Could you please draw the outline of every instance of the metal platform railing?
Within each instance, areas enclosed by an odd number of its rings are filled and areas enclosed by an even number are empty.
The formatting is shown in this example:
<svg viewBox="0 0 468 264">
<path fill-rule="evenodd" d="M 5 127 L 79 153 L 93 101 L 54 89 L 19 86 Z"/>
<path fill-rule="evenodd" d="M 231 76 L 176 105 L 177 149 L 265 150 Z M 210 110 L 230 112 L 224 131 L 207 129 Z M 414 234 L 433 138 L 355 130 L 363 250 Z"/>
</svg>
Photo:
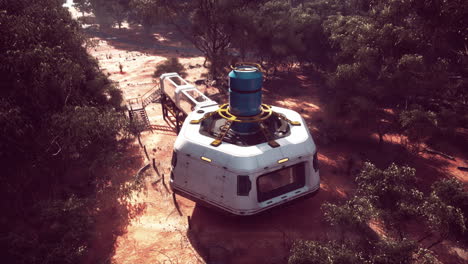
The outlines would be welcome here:
<svg viewBox="0 0 468 264">
<path fill-rule="evenodd" d="M 144 108 L 148 105 L 159 101 L 161 94 L 158 84 L 144 94 L 142 96 L 128 99 L 126 101 L 129 109 L 139 109 Z"/>
</svg>

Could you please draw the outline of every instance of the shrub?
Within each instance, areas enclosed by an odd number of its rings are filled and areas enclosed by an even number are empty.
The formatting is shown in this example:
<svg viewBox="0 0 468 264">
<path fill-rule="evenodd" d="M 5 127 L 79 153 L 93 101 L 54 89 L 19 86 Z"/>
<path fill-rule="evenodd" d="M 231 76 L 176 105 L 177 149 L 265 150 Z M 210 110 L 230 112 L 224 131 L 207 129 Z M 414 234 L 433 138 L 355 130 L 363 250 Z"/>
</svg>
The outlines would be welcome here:
<svg viewBox="0 0 468 264">
<path fill-rule="evenodd" d="M 328 202 L 322 205 L 322 212 L 324 210 L 325 220 L 333 226 L 342 226 L 346 229 L 351 230 L 362 230 L 367 224 L 367 223 L 376 213 L 372 205 L 369 200 L 365 197 L 360 197 L 356 196 L 351 199 L 347 201 L 343 205 L 339 205 L 333 204 Z"/>
<path fill-rule="evenodd" d="M 430 246 L 433 246 L 441 242 L 445 239 L 450 238 L 457 240 L 460 239 L 466 242 L 468 241 L 466 237 L 467 232 L 468 200 L 468 192 L 465 191 L 462 183 L 454 179 L 446 179 L 434 183 L 432 186 L 432 191 L 430 195 L 424 203 L 423 208 L 424 216 L 429 227 L 432 232 L 439 235 L 439 240 Z"/>
<path fill-rule="evenodd" d="M 169 58 L 169 59 L 162 63 L 156 66 L 156 69 L 153 76 L 158 79 L 160 75 L 166 73 L 174 72 L 178 73 L 181 77 L 185 78 L 187 75 L 186 71 L 183 65 L 179 62 L 178 58 Z"/>
<path fill-rule="evenodd" d="M 358 252 L 348 245 L 344 244 L 340 245 L 333 243 L 326 243 L 315 241 L 296 241 L 291 250 L 291 254 L 288 261 L 289 264 L 351 264 L 366 263 L 362 256 L 361 252 Z"/>
<path fill-rule="evenodd" d="M 400 122 L 403 129 L 406 134 L 410 140 L 420 142 L 424 141 L 433 136 L 437 129 L 437 122 L 436 113 L 429 111 L 425 111 L 418 109 L 407 111 L 403 111 L 400 115 Z"/>
</svg>

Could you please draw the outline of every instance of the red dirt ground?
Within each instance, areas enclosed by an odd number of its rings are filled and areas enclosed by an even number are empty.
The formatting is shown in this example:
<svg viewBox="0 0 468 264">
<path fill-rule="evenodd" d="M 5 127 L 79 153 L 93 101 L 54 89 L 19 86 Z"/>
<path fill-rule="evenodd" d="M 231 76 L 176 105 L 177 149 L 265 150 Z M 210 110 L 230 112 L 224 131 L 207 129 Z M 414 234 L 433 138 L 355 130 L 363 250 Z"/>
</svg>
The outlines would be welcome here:
<svg viewBox="0 0 468 264">
<path fill-rule="evenodd" d="M 400 154 L 401 138 L 395 135 L 385 137 L 386 144 L 379 148 L 377 136 L 350 132 L 352 139 L 339 144 L 324 144 L 321 139 L 321 123 L 327 116 L 323 108 L 326 101 L 318 96 L 319 91 L 313 80 L 297 71 L 277 83 L 271 82 L 265 85 L 264 102 L 270 104 L 291 108 L 301 113 L 307 121 L 318 144 L 320 155 L 321 190 L 315 197 L 297 202 L 288 206 L 272 210 L 260 215 L 246 218 L 230 217 L 197 205 L 193 202 L 177 196 L 180 214 L 174 205 L 171 193 L 167 186 L 172 148 L 176 135 L 171 127 L 161 119 L 160 104 L 152 104 L 146 107 L 154 130 L 142 133 L 141 141 L 146 147 L 151 160 L 155 158 L 160 176 L 151 170 L 151 176 L 147 178 L 148 193 L 135 195 L 134 204 L 146 204 L 146 210 L 130 221 L 125 233 L 118 238 L 113 259 L 116 263 L 286 263 L 289 247 L 298 239 L 312 239 L 337 238 L 336 232 L 324 222 L 320 206 L 326 201 L 337 201 L 346 197 L 354 190 L 353 178 L 346 173 L 347 161 L 351 156 L 359 161 L 368 159 L 380 166 L 386 166 L 393 160 L 408 164 L 416 168 L 418 177 L 426 190 L 434 180 L 446 177 L 454 177 L 468 183 L 468 175 L 456 169 L 456 166 L 467 166 L 466 157 L 459 153 L 452 153 L 458 160 L 453 161 L 427 154 L 422 155 Z M 145 36 L 139 28 L 108 31 L 106 37 L 92 37 L 99 44 L 89 49 L 89 53 L 98 59 L 101 68 L 110 74 L 110 78 L 118 83 L 126 99 L 141 96 L 153 86 L 152 72 L 157 64 L 169 57 L 178 57 L 187 69 L 189 82 L 198 79 L 207 71 L 202 66 L 204 58 L 170 28 L 160 26 L 152 36 Z M 433 248 L 444 263 L 462 263 L 468 259 L 468 251 L 456 247 L 451 243 L 444 243 Z M 188 229 L 187 216 L 191 216 L 191 230 Z M 122 75 L 119 71 L 119 61 L 124 66 Z M 217 90 L 210 87 L 210 95 Z M 165 176 L 165 185 L 160 179 Z"/>
</svg>

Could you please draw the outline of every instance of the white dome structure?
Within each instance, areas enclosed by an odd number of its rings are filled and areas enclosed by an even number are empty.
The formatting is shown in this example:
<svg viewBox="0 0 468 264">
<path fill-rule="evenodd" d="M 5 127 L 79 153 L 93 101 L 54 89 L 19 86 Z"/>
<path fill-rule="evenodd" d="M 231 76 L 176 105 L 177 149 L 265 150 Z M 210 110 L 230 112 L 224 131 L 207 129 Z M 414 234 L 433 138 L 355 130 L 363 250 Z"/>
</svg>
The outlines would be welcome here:
<svg viewBox="0 0 468 264">
<path fill-rule="evenodd" d="M 174 192 L 195 201 L 204 203 L 236 215 L 252 215 L 315 192 L 319 189 L 320 183 L 316 146 L 304 120 L 297 112 L 283 108 L 261 104 L 261 76 L 257 67 L 243 65 L 234 69 L 230 75 L 230 103 L 219 106 L 206 97 L 201 97 L 200 104 L 195 103 L 192 112 L 188 112 L 174 146 L 170 185 Z M 164 74 L 161 78 L 161 87 L 164 92 Z"/>
</svg>

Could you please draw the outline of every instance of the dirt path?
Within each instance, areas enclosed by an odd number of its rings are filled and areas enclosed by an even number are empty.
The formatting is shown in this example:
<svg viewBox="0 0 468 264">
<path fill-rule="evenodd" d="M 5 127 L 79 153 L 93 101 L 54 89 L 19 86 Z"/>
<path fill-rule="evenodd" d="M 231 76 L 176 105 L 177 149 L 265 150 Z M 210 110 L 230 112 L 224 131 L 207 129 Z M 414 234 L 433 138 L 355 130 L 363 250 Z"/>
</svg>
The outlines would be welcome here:
<svg viewBox="0 0 468 264">
<path fill-rule="evenodd" d="M 172 148 L 176 135 L 171 128 L 163 121 L 159 104 L 150 104 L 147 108 L 149 117 L 154 129 L 143 133 L 141 140 L 146 147 L 150 158 L 144 162 L 150 163 L 154 157 L 160 175 L 151 170 L 151 175 L 147 180 L 148 192 L 135 197 L 135 204 L 146 204 L 146 210 L 129 224 L 125 234 L 119 237 L 113 260 L 118 263 L 285 263 L 289 249 L 296 239 L 311 239 L 336 238 L 336 234 L 324 221 L 320 206 L 326 201 L 336 201 L 347 197 L 352 191 L 354 186 L 352 178 L 345 169 L 351 156 L 359 160 L 369 159 L 383 166 L 398 158 L 399 143 L 391 143 L 390 136 L 384 149 L 386 155 L 382 155 L 381 149 L 377 149 L 377 140 L 365 135 L 345 144 L 323 144 L 321 138 L 321 124 L 326 117 L 316 84 L 305 76 L 297 73 L 287 78 L 287 82 L 276 84 L 267 84 L 267 88 L 264 92 L 264 102 L 294 109 L 302 114 L 310 126 L 319 147 L 320 173 L 322 178 L 320 191 L 314 198 L 298 201 L 291 205 L 269 211 L 261 215 L 244 218 L 230 217 L 199 206 L 188 200 L 177 196 L 180 212 L 174 206 L 171 193 L 167 186 Z M 126 99 L 142 95 L 154 86 L 152 75 L 155 65 L 170 57 L 178 57 L 185 66 L 189 75 L 187 79 L 192 82 L 200 78 L 207 70 L 201 66 L 204 58 L 169 27 L 159 27 L 152 36 L 145 35 L 138 29 L 113 30 L 105 33 L 95 33 L 91 34 L 97 45 L 89 50 L 90 54 L 98 59 L 101 68 L 119 85 Z M 467 183 L 466 174 L 460 173 L 452 169 L 464 161 L 452 162 L 428 155 L 420 157 L 412 157 L 411 165 L 416 167 L 420 176 L 428 184 L 437 179 L 451 174 Z M 439 245 L 435 250 L 444 258 L 467 253 L 448 252 L 446 245 Z M 119 63 L 123 64 L 123 74 L 119 69 Z M 188 215 L 191 219 L 191 229 L 188 224 Z M 454 264 L 459 258 L 454 257 Z M 161 179 L 165 177 L 165 185 Z"/>
</svg>

